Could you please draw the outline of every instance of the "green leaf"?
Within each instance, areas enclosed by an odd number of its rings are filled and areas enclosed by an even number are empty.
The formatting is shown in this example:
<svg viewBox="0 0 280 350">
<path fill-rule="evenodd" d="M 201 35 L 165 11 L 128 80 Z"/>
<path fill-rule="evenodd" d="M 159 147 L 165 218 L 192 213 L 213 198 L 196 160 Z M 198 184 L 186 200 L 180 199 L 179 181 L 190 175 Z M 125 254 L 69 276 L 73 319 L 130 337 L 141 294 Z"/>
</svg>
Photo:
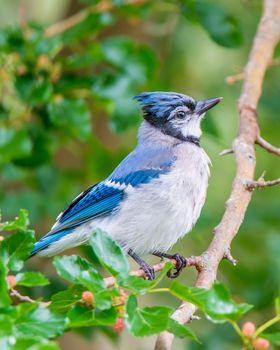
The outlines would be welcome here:
<svg viewBox="0 0 280 350">
<path fill-rule="evenodd" d="M 16 217 L 14 221 L 10 221 L 5 223 L 3 223 L 2 227 L 0 224 L 0 231 L 15 230 L 26 230 L 29 224 L 28 211 L 25 209 L 20 209 L 20 211 L 18 217 Z"/>
<path fill-rule="evenodd" d="M 12 335 L 13 333 L 13 327 L 12 318 L 7 315 L 3 314 L 0 314 L 0 337 L 2 337 L 6 335 Z M 2 294 L 1 295 L 2 297 Z"/>
<path fill-rule="evenodd" d="M 194 340 L 198 342 L 198 340 L 195 334 L 188 328 L 182 325 L 175 320 L 171 318 L 169 318 L 168 323 L 167 330 L 172 333 L 177 337 L 182 338 L 189 337 Z"/>
<path fill-rule="evenodd" d="M 11 160 L 24 156 L 28 156 L 30 153 L 32 148 L 32 144 L 29 138 L 29 136 L 26 130 L 22 128 L 23 129 L 16 129 L 0 127 L 0 164 L 3 163 L 8 162 Z"/>
<path fill-rule="evenodd" d="M 35 309 L 33 305 L 20 304 L 18 307 L 20 316 L 16 319 L 15 324 L 17 329 L 16 334 L 24 336 L 28 334 L 29 336 L 40 337 L 52 338 L 62 334 L 64 329 L 65 323 L 64 317 L 55 313 L 47 308 L 38 307 L 35 305 Z"/>
<path fill-rule="evenodd" d="M 167 262 L 162 270 L 158 276 L 153 281 L 145 280 L 142 278 L 136 276 L 130 275 L 124 276 L 126 277 L 118 276 L 117 281 L 119 286 L 123 287 L 132 291 L 136 293 L 143 293 L 148 290 L 154 288 L 162 279 L 166 274 L 173 266 L 172 262 Z"/>
<path fill-rule="evenodd" d="M 102 310 L 96 310 L 90 309 L 85 306 L 79 305 L 75 305 L 67 314 L 68 319 L 67 322 L 67 328 L 85 327 L 99 325 L 114 325 L 117 318 L 117 313 L 114 307 L 112 307 L 104 311 Z"/>
<path fill-rule="evenodd" d="M 272 343 L 276 345 L 280 345 L 280 332 L 277 332 L 273 333 L 264 333 L 261 335 Z"/>
<path fill-rule="evenodd" d="M 85 37 L 94 35 L 94 33 L 111 24 L 112 24 L 113 18 L 109 13 L 104 12 L 100 13 L 90 13 L 86 16 L 84 20 L 79 22 L 78 24 L 72 27 L 61 34 L 61 38 L 64 44 L 73 43 Z"/>
<path fill-rule="evenodd" d="M 114 276 L 120 275 L 125 277 L 129 271 L 129 267 L 127 259 L 124 253 L 120 247 L 111 237 L 101 230 L 97 229 L 93 234 L 90 239 L 89 244 L 93 250 L 99 261 L 102 266 Z"/>
<path fill-rule="evenodd" d="M 50 308 L 54 311 L 63 312 L 67 310 L 81 300 L 82 296 L 82 292 L 84 291 L 84 287 L 80 285 L 74 285 L 65 290 L 61 291 L 53 295 L 52 294 Z"/>
<path fill-rule="evenodd" d="M 38 272 L 23 272 L 25 273 L 20 273 L 16 275 L 16 285 L 29 287 L 34 286 L 43 286 L 49 284 L 49 282 L 48 280 L 42 273 Z"/>
<path fill-rule="evenodd" d="M 275 307 L 276 315 L 280 315 L 280 297 L 277 297 L 275 300 Z"/>
<path fill-rule="evenodd" d="M 55 342 L 49 342 L 41 344 L 36 344 L 29 348 L 27 349 L 32 350 L 60 350 L 60 349 L 57 343 Z"/>
<path fill-rule="evenodd" d="M 0 307 L 5 307 L 10 305 L 11 304 L 11 300 L 8 289 L 7 277 L 8 271 L 7 267 L 4 264 L 1 258 L 0 261 Z M 1 242 L 0 244 L 0 252 L 1 250 Z"/>
<path fill-rule="evenodd" d="M 187 287 L 183 285 L 178 282 L 174 281 L 170 287 L 170 292 L 174 295 L 195 305 L 211 318 L 212 321 L 217 322 L 234 321 L 238 320 L 241 316 L 250 310 L 252 306 L 248 304 L 236 304 L 231 298 L 229 292 L 224 285 L 219 282 L 217 282 L 213 285 L 211 289 L 197 288 Z"/>
<path fill-rule="evenodd" d="M 53 87 L 50 81 L 46 80 L 42 77 L 36 77 L 29 73 L 17 76 L 16 75 L 15 86 L 16 90 L 19 96 L 22 100 L 30 105 L 34 106 L 38 104 L 42 104 L 49 101 L 53 91 Z"/>
<path fill-rule="evenodd" d="M 77 284 L 81 284 L 89 290 L 93 292 L 98 291 L 104 288 L 104 282 L 101 276 L 87 260 L 75 255 L 70 256 L 58 256 L 54 258 L 54 265 L 59 275 L 67 280 Z"/>
<path fill-rule="evenodd" d="M 28 231 L 17 232 L 8 236 L 1 242 L 0 247 L 0 256 L 3 262 L 10 270 L 15 271 L 19 271 L 22 267 L 25 260 L 29 257 L 34 245 L 34 232 L 30 230 L 26 230 Z"/>
<path fill-rule="evenodd" d="M 55 126 L 61 128 L 64 132 L 68 132 L 69 134 L 82 140 L 86 140 L 90 136 L 91 132 L 90 115 L 88 108 L 84 100 L 80 99 L 72 100 L 64 99 L 48 104 L 48 111 L 50 119 Z"/>
<path fill-rule="evenodd" d="M 243 41 L 243 38 L 238 21 L 235 17 L 231 15 L 221 7 L 214 4 L 210 4 L 204 1 L 194 1 L 188 4 L 185 0 L 186 4 L 186 9 L 183 14 L 190 20 L 196 18 L 208 33 L 213 40 L 218 44 L 225 47 L 234 48 L 240 47 Z"/>
<path fill-rule="evenodd" d="M 113 301 L 112 297 L 114 296 L 118 296 L 118 290 L 116 289 L 104 289 L 94 294 L 94 300 L 96 304 L 96 307 L 101 310 L 106 310 L 111 308 L 113 303 Z"/>
<path fill-rule="evenodd" d="M 134 295 L 130 295 L 126 303 L 126 312 L 125 319 L 127 328 L 132 335 L 139 336 L 145 336 L 155 334 L 167 329 L 169 323 L 169 319 L 172 309 L 168 307 L 159 306 L 155 307 L 146 307 L 141 309 L 137 307 L 137 301 Z"/>
</svg>

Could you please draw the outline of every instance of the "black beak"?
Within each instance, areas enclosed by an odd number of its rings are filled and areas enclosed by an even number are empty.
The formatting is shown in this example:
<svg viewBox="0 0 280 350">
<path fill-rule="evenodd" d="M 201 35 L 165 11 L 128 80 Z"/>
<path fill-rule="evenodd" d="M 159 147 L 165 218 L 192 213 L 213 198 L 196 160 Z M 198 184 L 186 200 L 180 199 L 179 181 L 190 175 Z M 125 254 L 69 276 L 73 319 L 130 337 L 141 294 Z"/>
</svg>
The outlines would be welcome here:
<svg viewBox="0 0 280 350">
<path fill-rule="evenodd" d="M 196 108 L 195 107 L 195 112 L 197 115 L 201 115 L 219 103 L 223 98 L 221 97 L 217 97 L 209 99 L 197 101 Z"/>
</svg>

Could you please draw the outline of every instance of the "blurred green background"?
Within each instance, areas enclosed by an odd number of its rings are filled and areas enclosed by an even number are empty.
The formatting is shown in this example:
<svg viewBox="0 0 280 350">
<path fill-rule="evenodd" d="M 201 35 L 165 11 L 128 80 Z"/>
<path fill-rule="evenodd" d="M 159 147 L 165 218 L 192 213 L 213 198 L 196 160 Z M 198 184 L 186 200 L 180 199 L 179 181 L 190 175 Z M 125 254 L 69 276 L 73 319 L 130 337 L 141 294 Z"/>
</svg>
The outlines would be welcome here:
<svg viewBox="0 0 280 350">
<path fill-rule="evenodd" d="M 229 147 L 237 131 L 238 116 L 236 106 L 242 84 L 227 85 L 226 77 L 241 72 L 246 62 L 262 9 L 262 2 L 257 0 L 199 1 L 129 1 L 55 0 L 0 0 L 0 206 L 4 219 L 13 218 L 22 207 L 28 210 L 38 237 L 47 232 L 59 212 L 78 194 L 88 186 L 103 179 L 135 145 L 138 126 L 141 121 L 141 112 L 132 97 L 139 92 L 158 90 L 186 93 L 198 99 L 223 96 L 225 101 L 208 114 L 203 124 L 204 134 L 202 142 L 213 163 L 207 200 L 200 219 L 191 234 L 172 249 L 186 256 L 200 254 L 209 244 L 215 227 L 222 216 L 235 172 L 235 164 L 232 154 L 221 158 L 218 153 Z M 241 229 L 232 246 L 232 255 L 240 261 L 236 268 L 226 262 L 222 262 L 218 278 L 226 283 L 237 301 L 245 301 L 255 306 L 246 318 L 260 324 L 273 316 L 273 300 L 279 294 L 280 266 L 279 203 L 280 187 L 273 187 L 255 192 Z M 70 333 L 60 339 L 61 349 L 151 349 L 156 337 L 136 339 L 124 331 L 118 339 L 110 332 L 92 332 L 87 329 L 82 336 Z M 268 69 L 258 113 L 262 136 L 279 146 L 280 68 L 276 66 Z M 229 325 L 215 325 L 204 319 L 191 325 L 204 344 L 200 345 L 186 340 L 176 340 L 174 349 L 240 349 L 239 339 Z M 280 160 L 257 148 L 257 177 L 265 170 L 267 179 L 279 178 Z M 46 28 L 81 11 L 86 15 L 78 24 L 63 32 L 50 35 Z M 37 267 L 52 276 L 51 260 L 35 258 L 29 262 L 33 269 Z M 143 298 L 143 305 L 172 304 L 176 302 L 161 295 L 155 299 L 150 295 Z M 179 279 L 192 286 L 196 277 L 194 271 L 186 270 Z M 275 51 L 275 57 L 280 56 L 280 46 Z M 79 249 L 83 255 L 87 251 Z"/>
</svg>

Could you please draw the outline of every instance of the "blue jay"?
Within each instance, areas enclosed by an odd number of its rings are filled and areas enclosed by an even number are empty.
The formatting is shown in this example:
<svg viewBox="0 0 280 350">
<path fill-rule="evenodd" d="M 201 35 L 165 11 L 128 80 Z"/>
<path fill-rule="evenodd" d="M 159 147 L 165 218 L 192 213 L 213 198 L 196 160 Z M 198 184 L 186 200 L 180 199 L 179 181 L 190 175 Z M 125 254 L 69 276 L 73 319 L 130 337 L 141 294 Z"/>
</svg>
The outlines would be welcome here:
<svg viewBox="0 0 280 350">
<path fill-rule="evenodd" d="M 175 272 L 169 272 L 169 277 L 177 277 L 182 269 L 186 264 L 186 260 L 178 254 L 171 255 L 166 253 L 178 240 L 188 233 L 196 222 L 204 205 L 208 183 L 210 159 L 200 145 L 201 130 L 200 124 L 205 112 L 221 101 L 220 97 L 197 101 L 189 96 L 173 92 L 144 92 L 134 98 L 142 105 L 144 120 L 139 129 L 137 146 L 116 168 L 108 178 L 92 186 L 76 197 L 72 202 L 58 217 L 55 224 L 47 234 L 35 243 L 32 255 L 45 256 L 52 256 L 66 249 L 87 243 L 93 231 L 98 228 L 108 233 L 140 266 L 145 272 L 148 279 L 154 279 L 155 275 L 152 267 L 144 261 L 141 256 L 149 254 L 176 260 Z"/>
</svg>

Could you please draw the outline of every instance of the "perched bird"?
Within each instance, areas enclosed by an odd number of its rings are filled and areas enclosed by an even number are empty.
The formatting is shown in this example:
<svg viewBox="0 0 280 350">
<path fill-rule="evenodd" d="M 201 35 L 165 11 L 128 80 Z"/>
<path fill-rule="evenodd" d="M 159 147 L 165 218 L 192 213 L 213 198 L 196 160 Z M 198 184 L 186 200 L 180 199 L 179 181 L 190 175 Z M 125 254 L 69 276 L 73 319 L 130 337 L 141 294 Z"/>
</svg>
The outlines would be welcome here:
<svg viewBox="0 0 280 350">
<path fill-rule="evenodd" d="M 134 97 L 142 105 L 144 120 L 139 129 L 137 146 L 116 168 L 108 178 L 92 186 L 79 195 L 58 217 L 55 224 L 47 234 L 36 242 L 32 255 L 45 256 L 52 256 L 66 249 L 87 243 L 93 231 L 97 228 L 104 230 L 138 263 L 145 272 L 148 279 L 154 279 L 155 275 L 152 267 L 145 262 L 141 256 L 150 254 L 177 260 L 175 273 L 169 273 L 169 277 L 177 277 L 181 270 L 186 264 L 185 258 L 177 254 L 170 254 L 166 253 L 178 240 L 188 233 L 196 222 L 204 205 L 208 183 L 210 159 L 200 145 L 201 130 L 200 124 L 205 112 L 220 102 L 221 98 L 217 97 L 206 100 L 196 101 L 189 96 L 173 92 L 146 92 Z"/>
</svg>

